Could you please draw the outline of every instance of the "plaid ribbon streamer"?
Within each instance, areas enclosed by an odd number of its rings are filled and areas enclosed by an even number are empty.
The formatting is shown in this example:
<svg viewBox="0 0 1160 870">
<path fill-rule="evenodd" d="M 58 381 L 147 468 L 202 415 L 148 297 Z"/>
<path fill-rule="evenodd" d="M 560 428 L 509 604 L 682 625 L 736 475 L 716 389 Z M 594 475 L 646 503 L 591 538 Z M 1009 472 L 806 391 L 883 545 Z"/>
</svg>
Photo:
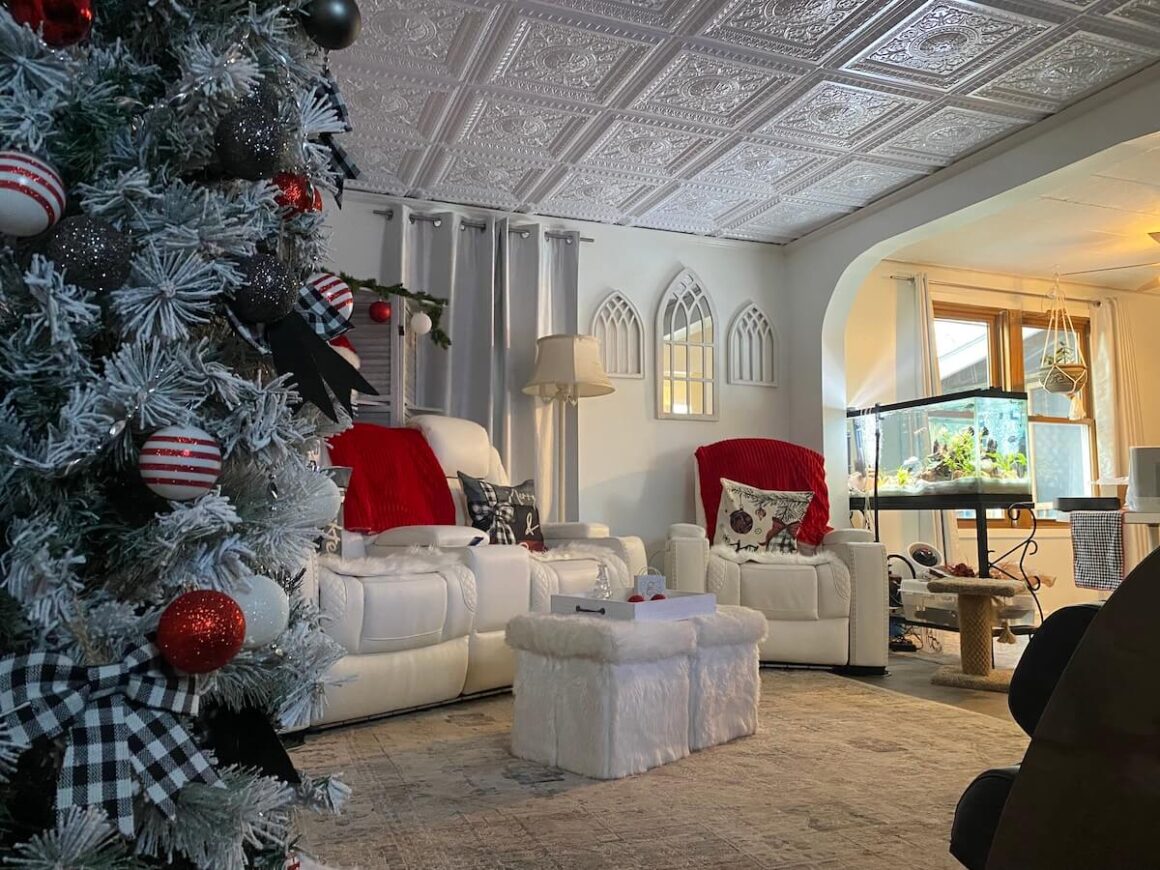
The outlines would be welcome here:
<svg viewBox="0 0 1160 870">
<path fill-rule="evenodd" d="M 336 203 L 341 207 L 345 180 L 354 180 L 360 177 L 361 171 L 343 147 L 338 143 L 333 133 L 320 134 L 320 141 L 330 150 L 331 156 L 330 166 L 337 190 L 335 196 Z M 330 75 L 329 70 L 324 70 L 318 88 L 319 93 L 329 101 L 338 119 L 345 128 L 345 132 L 351 132 L 353 128 L 350 122 L 349 109 L 334 78 Z"/>
<path fill-rule="evenodd" d="M 299 289 L 298 308 L 302 316 L 316 333 L 324 340 L 330 341 L 353 328 L 352 324 L 313 286 L 306 284 Z"/>
<path fill-rule="evenodd" d="M 1074 581 L 1077 588 L 1112 591 L 1118 588 L 1124 577 L 1124 566 L 1123 515 L 1118 511 L 1073 511 L 1069 517 L 1073 549 L 1073 565 Z"/>
<path fill-rule="evenodd" d="M 470 502 L 469 507 L 472 518 L 478 522 L 490 522 L 490 526 L 487 530 L 493 544 L 517 544 L 517 537 L 512 524 L 515 519 L 515 509 L 510 499 L 501 503 L 495 486 L 485 481 L 478 481 L 485 500 L 484 502 Z"/>
<path fill-rule="evenodd" d="M 0 705 L 10 737 L 19 746 L 27 747 L 38 737 L 52 738 L 68 731 L 68 741 L 57 789 L 57 810 L 96 805 L 103 808 L 124 836 L 134 835 L 132 774 L 136 774 L 148 799 L 171 818 L 176 814 L 174 797 L 183 786 L 195 780 L 212 785 L 220 781 L 210 762 L 173 714 L 192 716 L 198 712 L 197 679 L 169 671 L 154 644 L 147 642 L 130 649 L 121 661 L 97 667 L 82 667 L 58 653 L 38 652 L 0 659 Z"/>
</svg>

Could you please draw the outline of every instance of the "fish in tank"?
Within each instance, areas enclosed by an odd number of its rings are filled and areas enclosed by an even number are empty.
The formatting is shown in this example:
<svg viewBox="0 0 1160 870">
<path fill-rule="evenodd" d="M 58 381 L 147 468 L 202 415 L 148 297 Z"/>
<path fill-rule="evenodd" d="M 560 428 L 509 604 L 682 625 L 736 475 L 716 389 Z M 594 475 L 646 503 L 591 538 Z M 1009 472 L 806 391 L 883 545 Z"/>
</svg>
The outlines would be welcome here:
<svg viewBox="0 0 1160 870">
<path fill-rule="evenodd" d="M 868 495 L 876 490 L 880 496 L 964 494 L 1027 494 L 1031 485 L 1027 445 L 1027 394 L 990 390 L 975 390 L 967 392 L 848 411 L 848 434 L 850 449 L 850 487 L 853 494 Z"/>
</svg>

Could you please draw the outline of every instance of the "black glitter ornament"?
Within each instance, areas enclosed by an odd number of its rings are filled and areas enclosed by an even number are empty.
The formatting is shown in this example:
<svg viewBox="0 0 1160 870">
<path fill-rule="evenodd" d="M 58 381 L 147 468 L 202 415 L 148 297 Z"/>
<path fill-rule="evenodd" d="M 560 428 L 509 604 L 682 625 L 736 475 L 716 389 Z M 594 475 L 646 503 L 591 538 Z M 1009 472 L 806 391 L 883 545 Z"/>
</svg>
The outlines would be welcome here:
<svg viewBox="0 0 1160 870">
<path fill-rule="evenodd" d="M 740 509 L 733 511 L 730 515 L 730 526 L 735 533 L 742 534 L 746 534 L 752 531 L 754 525 L 752 516 L 745 511 Z"/>
<path fill-rule="evenodd" d="M 47 254 L 64 273 L 66 281 L 89 290 L 111 290 L 122 286 L 129 277 L 133 251 L 132 239 L 108 221 L 100 218 L 82 215 L 64 218 L 54 228 L 45 248 Z"/>
<path fill-rule="evenodd" d="M 340 50 L 349 47 L 358 37 L 361 27 L 361 14 L 355 0 L 311 0 L 302 8 L 302 25 L 313 41 L 322 48 L 330 50 Z"/>
<path fill-rule="evenodd" d="M 251 104 L 230 113 L 221 119 L 215 132 L 215 144 L 218 158 L 225 172 L 235 177 L 254 181 L 273 177 L 282 167 L 286 150 L 286 133 L 272 110 Z"/>
<path fill-rule="evenodd" d="M 245 284 L 237 291 L 232 305 L 234 312 L 240 320 L 252 323 L 273 323 L 287 316 L 294 308 L 298 296 L 299 284 L 291 271 L 275 255 L 257 254 L 243 261 L 240 265 L 246 279 Z"/>
</svg>

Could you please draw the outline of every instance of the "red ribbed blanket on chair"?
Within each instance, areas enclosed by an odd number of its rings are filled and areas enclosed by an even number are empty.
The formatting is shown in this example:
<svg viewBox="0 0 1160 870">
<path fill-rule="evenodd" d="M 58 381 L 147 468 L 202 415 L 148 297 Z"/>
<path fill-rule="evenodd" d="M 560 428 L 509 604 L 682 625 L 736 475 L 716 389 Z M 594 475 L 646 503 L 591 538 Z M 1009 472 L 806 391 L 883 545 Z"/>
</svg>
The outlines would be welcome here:
<svg viewBox="0 0 1160 870">
<path fill-rule="evenodd" d="M 394 527 L 416 525 L 455 525 L 455 508 L 443 469 L 419 430 L 385 427 L 357 422 L 352 428 L 330 439 L 328 444 L 331 464 L 339 466 L 348 466 L 354 468 L 344 503 L 344 526 L 349 531 L 374 534 Z"/>
<path fill-rule="evenodd" d="M 764 490 L 779 491 L 813 492 L 814 496 L 800 528 L 799 541 L 813 545 L 820 544 L 828 530 L 829 506 L 823 455 L 799 445 L 772 439 L 749 438 L 725 440 L 698 448 L 696 452 L 701 496 L 709 539 L 713 541 L 722 489 L 721 477 Z"/>
</svg>

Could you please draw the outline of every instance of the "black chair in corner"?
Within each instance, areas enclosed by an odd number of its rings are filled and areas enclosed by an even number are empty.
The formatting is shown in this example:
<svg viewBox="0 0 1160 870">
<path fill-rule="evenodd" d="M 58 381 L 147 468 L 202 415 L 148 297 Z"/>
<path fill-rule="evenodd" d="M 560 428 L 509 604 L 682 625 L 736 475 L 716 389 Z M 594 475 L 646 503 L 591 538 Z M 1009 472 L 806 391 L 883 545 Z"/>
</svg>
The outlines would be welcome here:
<svg viewBox="0 0 1160 870">
<path fill-rule="evenodd" d="M 1033 637 L 1013 675 L 1008 701 L 1013 718 L 1033 738 L 1021 765 L 987 771 L 975 779 L 960 798 L 952 826 L 950 853 L 970 870 L 1158 870 L 1160 856 L 1154 832 L 1160 813 L 1160 649 L 1156 627 L 1160 619 L 1160 554 L 1159 550 L 1143 561 L 1103 606 L 1094 604 L 1066 607 L 1049 616 Z"/>
</svg>

